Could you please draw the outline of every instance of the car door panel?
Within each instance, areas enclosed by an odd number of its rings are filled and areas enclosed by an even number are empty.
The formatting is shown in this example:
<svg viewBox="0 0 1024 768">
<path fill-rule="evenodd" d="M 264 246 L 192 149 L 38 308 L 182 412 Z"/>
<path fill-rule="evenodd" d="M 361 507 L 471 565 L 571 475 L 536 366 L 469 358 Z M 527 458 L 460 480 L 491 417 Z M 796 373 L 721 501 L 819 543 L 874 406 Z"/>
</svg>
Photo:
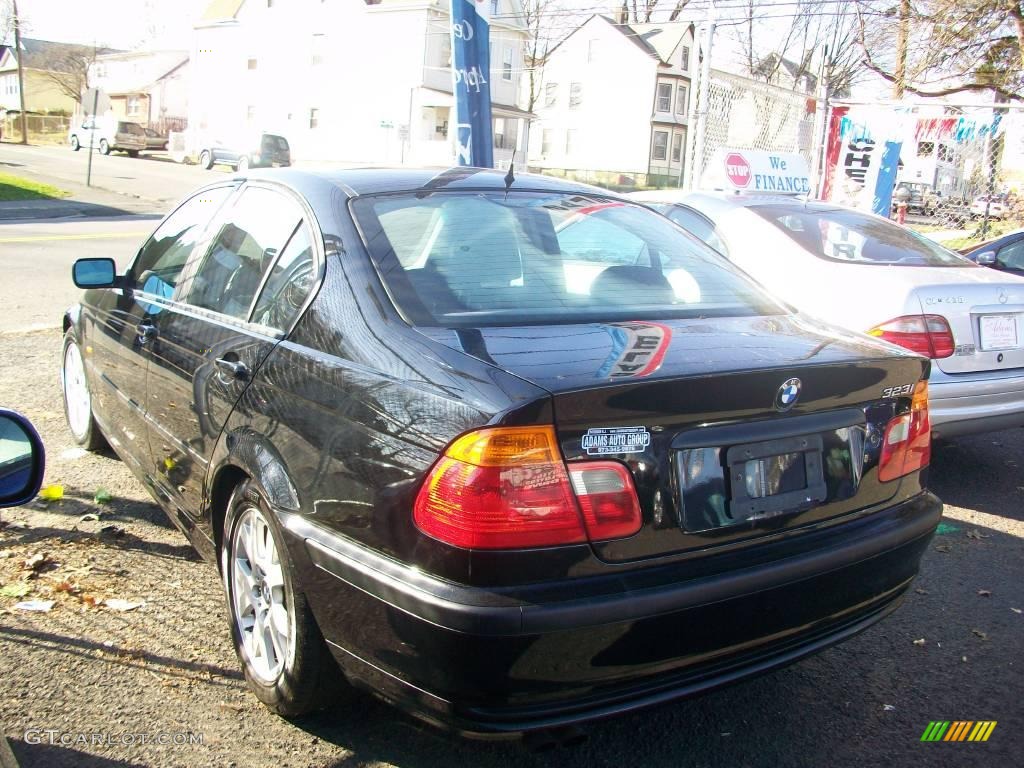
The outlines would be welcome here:
<svg viewBox="0 0 1024 768">
<path fill-rule="evenodd" d="M 148 405 L 153 418 L 150 439 L 157 481 L 190 518 L 197 519 L 203 509 L 204 484 L 211 455 L 228 416 L 263 362 L 283 334 L 279 330 L 249 322 L 261 284 L 302 218 L 302 209 L 283 194 L 257 185 L 248 185 L 214 223 L 208 241 L 199 247 L 173 299 L 158 318 L 148 385 Z"/>
</svg>

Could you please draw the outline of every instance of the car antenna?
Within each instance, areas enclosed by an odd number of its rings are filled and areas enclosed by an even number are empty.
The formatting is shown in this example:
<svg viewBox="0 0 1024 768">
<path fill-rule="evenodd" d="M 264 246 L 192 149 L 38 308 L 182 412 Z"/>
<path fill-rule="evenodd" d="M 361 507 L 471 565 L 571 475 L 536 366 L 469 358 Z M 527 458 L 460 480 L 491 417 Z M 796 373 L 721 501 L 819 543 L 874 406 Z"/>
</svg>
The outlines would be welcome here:
<svg viewBox="0 0 1024 768">
<path fill-rule="evenodd" d="M 507 202 L 507 197 L 511 186 L 515 180 L 514 172 L 513 168 L 514 162 L 510 160 L 509 168 L 507 173 L 504 178 L 505 188 L 505 199 Z"/>
</svg>

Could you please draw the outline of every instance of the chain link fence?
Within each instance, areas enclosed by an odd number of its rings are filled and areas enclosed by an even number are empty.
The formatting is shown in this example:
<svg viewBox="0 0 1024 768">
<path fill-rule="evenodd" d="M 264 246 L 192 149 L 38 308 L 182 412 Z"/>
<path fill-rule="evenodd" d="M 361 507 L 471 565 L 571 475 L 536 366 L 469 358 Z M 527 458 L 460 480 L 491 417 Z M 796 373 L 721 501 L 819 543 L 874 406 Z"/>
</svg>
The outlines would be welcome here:
<svg viewBox="0 0 1024 768">
<path fill-rule="evenodd" d="M 66 142 L 71 118 L 63 115 L 25 114 L 29 143 L 37 143 L 60 144 Z M 20 115 L 16 113 L 7 113 L 0 121 L 0 138 L 7 141 L 20 141 L 22 137 L 21 133 L 22 129 Z"/>
<path fill-rule="evenodd" d="M 815 119 L 817 104 L 814 96 L 723 72 L 712 70 L 708 84 L 703 146 L 697 146 L 697 132 L 691 129 L 687 155 L 690 159 L 686 173 L 689 189 L 700 189 L 706 171 L 717 154 L 723 149 L 758 150 L 801 154 L 811 168 L 815 150 Z M 695 96 L 694 114 L 699 115 L 705 110 L 701 102 L 702 90 L 698 86 Z"/>
</svg>

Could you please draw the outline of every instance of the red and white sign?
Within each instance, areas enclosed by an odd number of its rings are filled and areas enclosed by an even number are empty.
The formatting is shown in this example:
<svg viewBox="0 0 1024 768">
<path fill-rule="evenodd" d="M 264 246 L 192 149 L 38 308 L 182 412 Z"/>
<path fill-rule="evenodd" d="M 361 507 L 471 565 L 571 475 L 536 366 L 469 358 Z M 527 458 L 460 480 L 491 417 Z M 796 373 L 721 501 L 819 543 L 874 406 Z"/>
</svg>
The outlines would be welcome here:
<svg viewBox="0 0 1024 768">
<path fill-rule="evenodd" d="M 742 154 L 735 153 L 728 153 L 725 157 L 725 164 L 726 174 L 730 182 L 737 188 L 745 188 L 749 186 L 752 177 L 750 165 Z"/>
</svg>

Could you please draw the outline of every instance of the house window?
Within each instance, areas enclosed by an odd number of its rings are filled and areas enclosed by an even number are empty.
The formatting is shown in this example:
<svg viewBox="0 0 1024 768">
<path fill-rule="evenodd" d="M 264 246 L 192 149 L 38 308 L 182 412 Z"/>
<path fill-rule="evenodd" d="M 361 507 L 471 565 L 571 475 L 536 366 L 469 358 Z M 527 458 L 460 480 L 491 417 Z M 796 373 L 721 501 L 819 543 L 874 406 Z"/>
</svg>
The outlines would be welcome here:
<svg viewBox="0 0 1024 768">
<path fill-rule="evenodd" d="M 553 139 L 553 131 L 550 129 L 544 129 L 542 132 L 542 139 L 541 152 L 542 156 L 548 156 L 551 151 L 551 147 Z"/>
<path fill-rule="evenodd" d="M 247 61 L 247 70 L 257 70 L 257 58 L 249 58 Z"/>
<path fill-rule="evenodd" d="M 576 146 L 578 146 L 578 129 L 569 129 L 566 134 L 565 155 L 572 155 Z"/>
<path fill-rule="evenodd" d="M 570 90 L 569 105 L 570 109 L 576 109 L 581 105 L 582 99 L 582 83 L 578 82 L 573 82 L 570 86 Z"/>
<path fill-rule="evenodd" d="M 599 39 L 590 39 L 588 45 L 588 63 L 593 63 L 599 60 L 600 53 L 600 43 Z"/>
<path fill-rule="evenodd" d="M 312 66 L 317 66 L 323 63 L 325 49 L 326 35 L 317 33 L 319 34 L 313 34 L 311 44 L 311 62 Z"/>
<path fill-rule="evenodd" d="M 500 8 L 500 0 L 491 0 L 490 7 L 491 15 L 498 15 Z"/>
<path fill-rule="evenodd" d="M 668 143 L 669 135 L 667 131 L 654 131 L 653 138 L 652 155 L 652 159 L 663 161 L 667 159 Z"/>
<path fill-rule="evenodd" d="M 249 105 L 247 108 L 247 121 L 251 123 L 254 122 L 256 115 L 256 107 L 253 105 Z"/>
<path fill-rule="evenodd" d="M 683 46 L 682 49 L 681 62 L 681 66 L 682 70 L 687 71 L 689 70 L 690 52 L 690 48 L 687 46 Z"/>
<path fill-rule="evenodd" d="M 677 86 L 676 111 L 676 115 L 685 115 L 687 108 L 687 87 L 683 85 Z"/>
<path fill-rule="evenodd" d="M 319 108 L 311 108 L 309 111 L 309 129 L 315 129 L 318 127 L 319 117 Z"/>
<path fill-rule="evenodd" d="M 446 68 L 450 67 L 452 63 L 452 45 L 451 36 L 447 33 L 443 33 L 440 38 L 441 49 L 440 54 L 440 65 Z"/>
<path fill-rule="evenodd" d="M 510 46 L 505 46 L 503 50 L 502 79 L 505 81 L 511 82 L 512 80 L 514 48 Z"/>
<path fill-rule="evenodd" d="M 126 116 L 137 116 L 141 114 L 141 99 L 136 96 L 128 96 L 126 100 Z"/>
<path fill-rule="evenodd" d="M 678 163 L 681 159 L 682 153 L 683 133 L 675 133 L 673 137 L 672 154 L 672 162 Z"/>
<path fill-rule="evenodd" d="M 544 107 L 551 107 L 555 105 L 557 100 L 557 90 L 558 86 L 557 83 L 546 83 L 544 90 Z"/>
<path fill-rule="evenodd" d="M 672 91 L 672 87 L 671 83 L 659 83 L 657 87 L 657 98 L 656 111 L 662 113 L 667 113 L 671 112 Z"/>
</svg>

